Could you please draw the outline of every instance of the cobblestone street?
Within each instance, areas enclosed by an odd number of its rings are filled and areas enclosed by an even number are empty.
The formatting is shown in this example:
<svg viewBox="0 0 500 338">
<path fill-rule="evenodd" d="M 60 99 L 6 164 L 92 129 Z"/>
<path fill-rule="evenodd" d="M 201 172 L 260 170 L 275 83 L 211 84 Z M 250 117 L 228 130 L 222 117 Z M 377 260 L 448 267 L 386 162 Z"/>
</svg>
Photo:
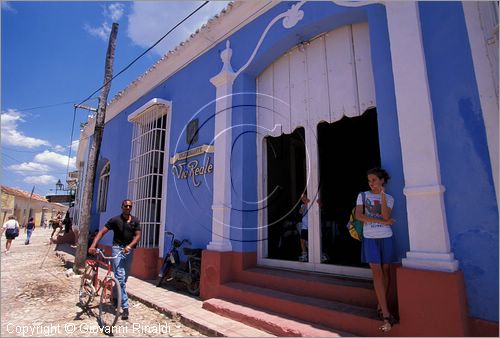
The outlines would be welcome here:
<svg viewBox="0 0 500 338">
<path fill-rule="evenodd" d="M 48 245 L 48 239 L 52 229 L 43 229 L 37 228 L 33 234 L 30 245 L 24 245 L 25 233 L 21 230 L 20 236 L 14 240 L 9 255 L 4 254 L 5 244 L 5 234 L 1 240 L 1 336 L 105 336 L 97 322 L 98 309 L 96 299 L 89 311 L 83 311 L 78 304 L 78 292 L 80 281 L 79 276 L 66 277 L 65 272 L 66 268 L 54 252 L 55 245 Z M 165 315 L 134 300 L 130 300 L 130 318 L 126 321 L 119 319 L 114 329 L 114 336 L 203 336 L 199 332 L 182 324 L 178 320 L 170 318 Z"/>
</svg>

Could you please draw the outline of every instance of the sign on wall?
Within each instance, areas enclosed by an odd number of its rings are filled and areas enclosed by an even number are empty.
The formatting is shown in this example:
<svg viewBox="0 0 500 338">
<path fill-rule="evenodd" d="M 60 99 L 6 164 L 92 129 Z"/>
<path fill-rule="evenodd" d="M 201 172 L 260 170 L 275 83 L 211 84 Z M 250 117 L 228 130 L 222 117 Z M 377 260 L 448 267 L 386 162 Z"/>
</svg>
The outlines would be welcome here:
<svg viewBox="0 0 500 338">
<path fill-rule="evenodd" d="M 208 145 L 201 145 L 203 146 L 196 147 L 183 152 L 177 153 L 170 159 L 170 164 L 172 164 L 172 174 L 178 179 L 191 179 L 193 186 L 197 187 L 201 185 L 201 181 L 200 176 L 212 173 L 214 168 L 212 156 L 204 156 L 203 163 L 198 159 L 190 159 L 200 155 L 214 153 L 214 146 Z"/>
</svg>

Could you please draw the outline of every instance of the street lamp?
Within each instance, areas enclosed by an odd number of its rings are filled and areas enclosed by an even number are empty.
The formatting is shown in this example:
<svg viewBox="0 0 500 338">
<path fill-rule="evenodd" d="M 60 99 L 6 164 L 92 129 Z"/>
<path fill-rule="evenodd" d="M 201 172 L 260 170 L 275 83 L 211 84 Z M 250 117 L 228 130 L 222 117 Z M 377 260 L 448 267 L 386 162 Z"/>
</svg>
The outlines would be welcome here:
<svg viewBox="0 0 500 338">
<path fill-rule="evenodd" d="M 67 180 L 67 184 L 66 188 L 65 186 L 61 181 L 59 178 L 55 185 L 56 187 L 55 191 L 57 196 L 58 192 L 59 191 L 63 191 L 68 192 L 67 194 L 73 197 L 72 198 L 76 197 L 75 196 L 76 186 L 76 180 L 72 179 L 71 180 Z M 49 189 L 52 190 L 54 189 Z"/>
<path fill-rule="evenodd" d="M 65 190 L 64 187 L 64 186 L 59 178 L 56 184 L 56 193 L 57 195 L 57 191 L 60 190 Z"/>
</svg>

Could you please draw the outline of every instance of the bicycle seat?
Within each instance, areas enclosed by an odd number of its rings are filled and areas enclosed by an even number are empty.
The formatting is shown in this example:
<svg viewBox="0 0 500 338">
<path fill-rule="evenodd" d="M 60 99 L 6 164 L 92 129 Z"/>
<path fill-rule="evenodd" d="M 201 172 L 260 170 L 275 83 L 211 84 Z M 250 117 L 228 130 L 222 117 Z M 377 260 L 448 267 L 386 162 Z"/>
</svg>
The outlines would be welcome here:
<svg viewBox="0 0 500 338">
<path fill-rule="evenodd" d="M 183 248 L 183 251 L 184 255 L 188 256 L 199 257 L 201 256 L 202 249 L 201 249 Z"/>
</svg>

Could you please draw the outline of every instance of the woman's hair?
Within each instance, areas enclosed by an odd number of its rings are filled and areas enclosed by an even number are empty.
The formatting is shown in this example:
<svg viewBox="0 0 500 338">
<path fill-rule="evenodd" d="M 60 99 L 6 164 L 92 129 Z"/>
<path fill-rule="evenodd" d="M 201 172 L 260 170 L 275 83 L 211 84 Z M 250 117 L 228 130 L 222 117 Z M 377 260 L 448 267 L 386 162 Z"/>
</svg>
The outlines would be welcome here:
<svg viewBox="0 0 500 338">
<path fill-rule="evenodd" d="M 31 217 L 29 218 L 29 222 L 32 222 L 34 219 L 35 218 Z"/>
<path fill-rule="evenodd" d="M 9 220 L 14 219 L 15 219 L 17 218 L 13 215 L 9 215 L 8 218 Z"/>
<path fill-rule="evenodd" d="M 390 178 L 390 177 L 386 170 L 382 169 L 383 168 L 375 167 L 377 168 L 373 168 L 367 171 L 367 176 L 370 175 L 374 175 L 378 177 L 380 179 L 384 179 L 384 184 L 387 183 Z"/>
</svg>

